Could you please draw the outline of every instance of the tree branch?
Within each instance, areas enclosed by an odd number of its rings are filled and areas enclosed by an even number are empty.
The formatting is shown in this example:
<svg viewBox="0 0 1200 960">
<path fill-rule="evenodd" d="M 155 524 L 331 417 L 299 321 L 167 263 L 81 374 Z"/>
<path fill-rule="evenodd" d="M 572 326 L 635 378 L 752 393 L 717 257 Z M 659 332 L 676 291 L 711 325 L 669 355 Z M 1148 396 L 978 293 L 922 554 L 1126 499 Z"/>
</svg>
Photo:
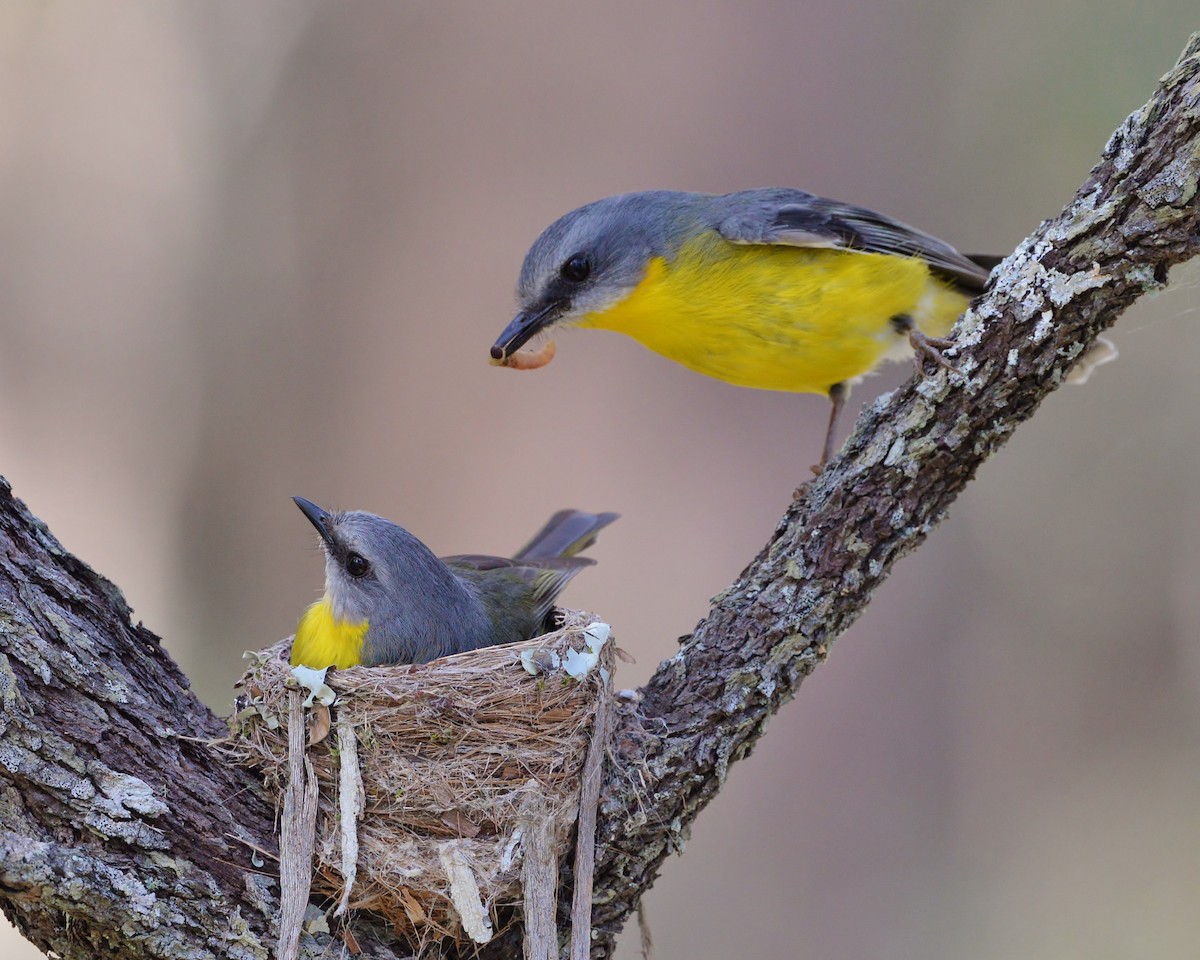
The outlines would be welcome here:
<svg viewBox="0 0 1200 960">
<path fill-rule="evenodd" d="M 615 935 L 704 805 L 720 790 L 732 763 L 749 753 L 768 719 L 827 655 L 831 642 L 853 623 L 896 560 L 919 545 L 979 467 L 1060 382 L 1076 357 L 1138 297 L 1165 284 L 1168 268 L 1194 255 L 1200 242 L 1196 197 L 1200 173 L 1200 34 L 1146 105 L 1123 124 L 1067 210 L 1035 231 L 997 270 L 993 286 L 958 327 L 957 376 L 939 369 L 866 409 L 844 451 L 791 505 L 768 544 L 633 702 L 619 706 L 597 829 L 593 956 L 609 956 Z M 0 901 L 6 914 L 34 944 L 65 957 L 269 956 L 279 906 L 274 872 L 252 866 L 251 850 L 272 850 L 274 802 L 254 776 L 231 766 L 206 743 L 225 728 L 189 691 L 187 682 L 150 632 L 132 624 L 120 591 L 65 551 L 0 480 Z M 486 947 L 486 957 L 519 957 L 520 939 L 516 933 Z M 313 957 L 329 949 L 329 938 L 305 936 L 300 956 Z M 365 945 L 368 957 L 403 956 L 381 942 Z"/>
<path fill-rule="evenodd" d="M 994 273 L 993 284 L 955 328 L 959 347 L 950 355 L 966 378 L 938 369 L 925 379 L 915 378 L 864 412 L 843 451 L 788 509 L 772 539 L 641 692 L 641 702 L 619 717 L 615 739 L 616 768 L 602 797 L 594 919 L 601 936 L 593 956 L 610 955 L 613 939 L 653 881 L 666 855 L 681 847 L 694 816 L 721 790 L 731 764 L 749 753 L 767 721 L 826 657 L 832 643 L 857 619 L 896 561 L 922 543 L 978 469 L 1062 382 L 1066 370 L 1135 299 L 1166 284 L 1168 270 L 1200 250 L 1196 188 L 1200 177 L 1200 34 L 1196 34 L 1149 102 L 1116 130 L 1097 165 L 1062 214 L 1040 226 Z"/>
</svg>

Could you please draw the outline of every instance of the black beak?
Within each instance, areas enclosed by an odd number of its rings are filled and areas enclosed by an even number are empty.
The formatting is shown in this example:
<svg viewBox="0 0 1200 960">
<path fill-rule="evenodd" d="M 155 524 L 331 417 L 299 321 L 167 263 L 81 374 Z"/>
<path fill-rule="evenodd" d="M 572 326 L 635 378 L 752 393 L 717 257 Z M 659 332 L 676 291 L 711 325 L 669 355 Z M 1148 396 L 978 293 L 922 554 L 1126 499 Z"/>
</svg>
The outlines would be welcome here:
<svg viewBox="0 0 1200 960">
<path fill-rule="evenodd" d="M 324 510 L 312 502 L 301 497 L 293 497 L 292 499 L 317 530 L 321 537 L 331 548 L 335 545 L 329 526 L 330 515 Z"/>
<path fill-rule="evenodd" d="M 539 332 L 550 326 L 560 318 L 570 304 L 564 300 L 554 300 L 537 310 L 521 312 L 511 321 L 491 348 L 490 355 L 493 361 L 502 362 Z"/>
</svg>

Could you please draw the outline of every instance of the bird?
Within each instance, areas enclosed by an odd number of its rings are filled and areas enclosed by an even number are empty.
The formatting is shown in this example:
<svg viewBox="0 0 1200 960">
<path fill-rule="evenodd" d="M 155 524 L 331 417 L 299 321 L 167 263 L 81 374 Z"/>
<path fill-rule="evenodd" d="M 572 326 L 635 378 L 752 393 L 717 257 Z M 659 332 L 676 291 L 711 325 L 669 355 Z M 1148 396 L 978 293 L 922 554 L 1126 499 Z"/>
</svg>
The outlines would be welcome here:
<svg viewBox="0 0 1200 960">
<path fill-rule="evenodd" d="M 364 511 L 330 512 L 301 497 L 292 499 L 317 530 L 325 556 L 325 595 L 306 609 L 296 629 L 290 655 L 290 664 L 314 669 L 420 663 L 471 649 L 529 639 L 554 628 L 553 602 L 574 574 L 596 561 L 576 555 L 594 542 L 599 531 L 619 517 L 616 513 L 593 514 L 571 509 L 558 511 L 512 559 L 474 554 L 438 558 L 413 534 L 387 519 Z"/>
<path fill-rule="evenodd" d="M 821 457 L 814 471 L 819 473 L 831 456 L 836 425 L 851 386 L 888 359 L 929 358 L 953 370 L 942 351 L 953 343 L 945 338 L 972 298 L 983 292 L 997 257 L 968 256 L 929 234 L 872 210 L 790 188 L 760 188 L 719 195 L 663 190 L 626 193 L 592 202 L 562 216 L 542 232 L 525 256 L 517 285 L 518 312 L 489 350 L 492 364 L 528 369 L 547 364 L 554 354 L 552 341 L 536 356 L 515 353 L 532 338 L 558 325 L 605 329 L 626 334 L 650 349 L 697 372 L 738 386 L 824 395 L 833 403 Z M 1095 355 L 1092 366 L 1112 358 Z"/>
</svg>

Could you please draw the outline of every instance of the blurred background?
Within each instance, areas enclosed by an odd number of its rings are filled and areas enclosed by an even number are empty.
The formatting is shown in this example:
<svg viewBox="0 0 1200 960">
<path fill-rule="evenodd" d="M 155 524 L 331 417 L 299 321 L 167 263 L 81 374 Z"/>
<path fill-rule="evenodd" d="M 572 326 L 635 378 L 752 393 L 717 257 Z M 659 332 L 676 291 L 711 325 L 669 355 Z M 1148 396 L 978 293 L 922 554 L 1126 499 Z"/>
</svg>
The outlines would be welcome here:
<svg viewBox="0 0 1200 960">
<path fill-rule="evenodd" d="M 1196 26 L 1194 0 L 1161 0 L 1153 10 L 1112 0 L 867 2 L 485 3 L 177 2 L 55 3 L 8 0 L 0 9 L 0 471 L 67 547 L 118 583 L 215 711 L 226 712 L 245 651 L 285 637 L 323 582 L 315 534 L 288 498 L 300 494 L 328 507 L 371 509 L 406 525 L 438 552 L 511 552 L 559 506 L 622 512 L 563 599 L 604 616 L 638 663 L 621 667 L 620 685 L 640 685 L 763 543 L 818 451 L 828 409 L 822 398 L 745 391 L 694 375 L 611 333 L 566 332 L 551 366 L 528 374 L 489 367 L 486 350 L 512 315 L 514 282 L 526 246 L 558 214 L 602 195 L 657 186 L 720 192 L 760 185 L 793 185 L 883 210 L 973 252 L 1005 252 L 1070 198 L 1116 126 L 1147 99 Z M 1197 434 L 1200 270 L 1183 268 L 1115 328 L 1122 357 L 1082 388 L 1061 389 L 985 469 L 923 549 L 906 560 L 697 824 L 685 855 L 668 861 L 647 903 L 659 955 L 938 958 L 1193 956 L 1200 929 L 1200 438 Z M 900 366 L 856 389 L 854 408 L 909 374 Z M 4 957 L 35 955 L 7 929 L 0 937 Z"/>
</svg>

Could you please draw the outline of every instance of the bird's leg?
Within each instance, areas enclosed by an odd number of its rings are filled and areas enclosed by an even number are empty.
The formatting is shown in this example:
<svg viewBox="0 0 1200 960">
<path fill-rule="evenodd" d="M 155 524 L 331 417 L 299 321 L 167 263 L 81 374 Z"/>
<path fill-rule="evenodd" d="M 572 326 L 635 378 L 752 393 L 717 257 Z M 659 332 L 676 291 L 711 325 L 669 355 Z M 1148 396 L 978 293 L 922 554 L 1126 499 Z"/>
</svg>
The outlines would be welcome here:
<svg viewBox="0 0 1200 960">
<path fill-rule="evenodd" d="M 821 457 L 819 463 L 811 468 L 815 475 L 822 473 L 828 461 L 832 457 L 836 427 L 845 402 L 848 391 L 845 382 L 834 383 L 829 389 L 828 396 L 831 402 L 831 411 Z"/>
<path fill-rule="evenodd" d="M 811 466 L 814 478 L 804 482 L 793 492 L 793 498 L 798 501 L 803 499 L 809 491 L 817 476 L 821 474 L 832 455 L 836 426 L 849 391 L 847 386 L 843 381 L 832 385 L 829 389 L 827 394 L 831 402 L 831 411 L 821 457 L 819 463 Z"/>
<path fill-rule="evenodd" d="M 941 351 L 955 345 L 954 339 L 932 337 L 924 333 L 918 328 L 910 315 L 901 314 L 891 318 L 891 324 L 898 334 L 906 334 L 914 352 L 914 360 L 918 373 L 923 374 L 922 359 L 929 358 L 952 373 L 961 373 L 956 366 L 947 359 Z"/>
</svg>

